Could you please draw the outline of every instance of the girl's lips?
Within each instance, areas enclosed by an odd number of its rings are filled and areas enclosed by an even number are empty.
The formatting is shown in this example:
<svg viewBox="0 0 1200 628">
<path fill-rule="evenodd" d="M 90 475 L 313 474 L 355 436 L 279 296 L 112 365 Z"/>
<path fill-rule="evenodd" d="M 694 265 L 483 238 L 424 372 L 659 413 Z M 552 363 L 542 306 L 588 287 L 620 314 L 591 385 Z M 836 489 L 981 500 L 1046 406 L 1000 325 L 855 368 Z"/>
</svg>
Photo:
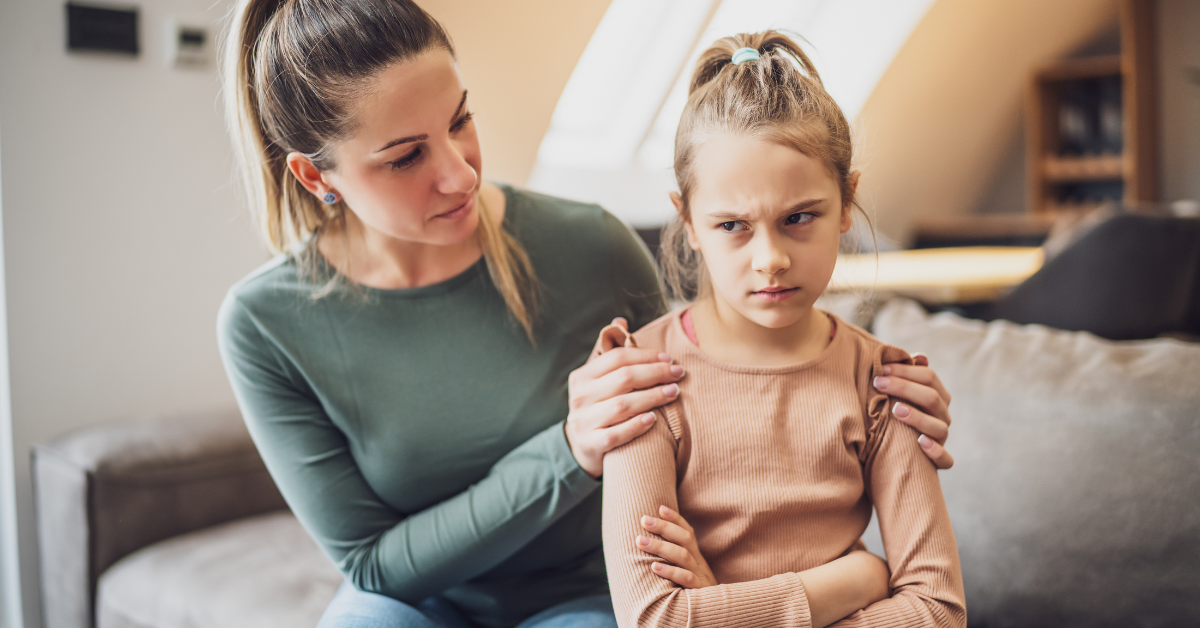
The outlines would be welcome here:
<svg viewBox="0 0 1200 628">
<path fill-rule="evenodd" d="M 756 297 L 767 302 L 775 302 L 782 301 L 794 295 L 798 290 L 798 288 L 791 288 L 773 287 L 751 293 Z"/>
<path fill-rule="evenodd" d="M 467 215 L 474 206 L 475 200 L 475 196 L 471 195 L 464 203 L 453 209 L 442 214 L 436 215 L 434 219 L 442 219 L 455 220 Z"/>
</svg>

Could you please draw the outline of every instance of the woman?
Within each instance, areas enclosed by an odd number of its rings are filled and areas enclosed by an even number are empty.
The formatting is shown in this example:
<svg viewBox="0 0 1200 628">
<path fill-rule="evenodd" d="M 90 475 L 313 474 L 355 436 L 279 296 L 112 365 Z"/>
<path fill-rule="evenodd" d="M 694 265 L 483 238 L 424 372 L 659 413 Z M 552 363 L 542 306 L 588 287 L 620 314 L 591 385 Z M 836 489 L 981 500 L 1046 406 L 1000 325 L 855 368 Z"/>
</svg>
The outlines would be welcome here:
<svg viewBox="0 0 1200 628">
<path fill-rule="evenodd" d="M 480 154 L 466 91 L 458 80 L 450 38 L 433 19 L 408 0 L 243 0 L 235 10 L 225 53 L 227 112 L 251 199 L 267 243 L 280 255 L 231 288 L 221 311 L 217 329 L 224 362 L 252 436 L 294 514 L 348 579 L 323 617 L 322 626 L 614 625 L 601 550 L 599 477 L 604 453 L 644 433 L 655 422 L 651 410 L 675 398 L 683 372 L 663 354 L 626 348 L 586 361 L 596 332 L 616 316 L 635 329 L 666 311 L 652 265 L 629 231 L 602 209 L 482 182 Z M 916 367 L 896 372 L 888 392 L 914 401 L 912 421 L 933 438 L 943 442 L 949 421 L 944 392 L 931 370 Z M 951 460 L 937 443 L 927 453 L 945 467 Z"/>
</svg>

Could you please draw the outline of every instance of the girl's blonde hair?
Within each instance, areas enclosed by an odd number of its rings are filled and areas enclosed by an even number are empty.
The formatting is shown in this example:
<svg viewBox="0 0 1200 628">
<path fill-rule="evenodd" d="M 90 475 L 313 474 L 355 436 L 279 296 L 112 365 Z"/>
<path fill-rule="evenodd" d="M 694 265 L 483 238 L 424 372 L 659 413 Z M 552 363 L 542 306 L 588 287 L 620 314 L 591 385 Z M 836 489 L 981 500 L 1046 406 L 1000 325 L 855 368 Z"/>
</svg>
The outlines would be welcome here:
<svg viewBox="0 0 1200 628">
<path fill-rule="evenodd" d="M 736 35 L 719 39 L 700 56 L 689 86 L 689 96 L 675 138 L 674 170 L 682 203 L 680 214 L 664 230 L 659 256 L 664 279 L 674 298 L 687 299 L 707 294 L 709 283 L 701 255 L 687 246 L 685 222 L 690 220 L 689 199 L 695 187 L 693 164 L 698 147 L 714 134 L 733 134 L 772 141 L 794 149 L 823 163 L 841 190 L 843 206 L 858 207 L 850 174 L 853 154 L 849 125 L 839 106 L 827 92 L 813 63 L 796 42 L 780 32 L 770 30 L 758 33 Z M 733 54 L 742 47 L 757 50 L 761 58 L 732 64 Z"/>
<path fill-rule="evenodd" d="M 234 8 L 221 50 L 226 115 L 246 195 L 263 240 L 274 254 L 289 251 L 312 236 L 303 252 L 315 266 L 317 238 L 325 227 L 345 219 L 344 201 L 327 206 L 308 192 L 290 172 L 285 159 L 291 151 L 306 155 L 319 170 L 334 169 L 333 147 L 354 132 L 354 106 L 370 89 L 372 80 L 387 68 L 439 47 L 454 55 L 453 43 L 441 25 L 411 0 L 241 0 Z M 532 340 L 536 313 L 536 276 L 526 251 L 503 227 L 499 218 L 482 203 L 477 235 L 491 277 L 510 313 Z M 317 298 L 329 292 L 336 277 L 313 294 Z"/>
</svg>

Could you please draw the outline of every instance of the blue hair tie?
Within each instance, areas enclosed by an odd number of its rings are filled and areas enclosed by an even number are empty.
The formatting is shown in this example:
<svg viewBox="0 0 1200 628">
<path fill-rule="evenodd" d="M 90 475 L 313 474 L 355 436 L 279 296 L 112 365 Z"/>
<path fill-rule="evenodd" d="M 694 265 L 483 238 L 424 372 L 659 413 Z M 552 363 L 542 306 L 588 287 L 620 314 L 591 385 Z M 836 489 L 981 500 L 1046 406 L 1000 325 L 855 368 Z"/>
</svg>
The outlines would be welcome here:
<svg viewBox="0 0 1200 628">
<path fill-rule="evenodd" d="M 731 60 L 732 64 L 738 65 L 746 61 L 755 61 L 761 58 L 760 54 L 756 49 L 745 47 L 737 50 L 733 53 Z"/>
</svg>

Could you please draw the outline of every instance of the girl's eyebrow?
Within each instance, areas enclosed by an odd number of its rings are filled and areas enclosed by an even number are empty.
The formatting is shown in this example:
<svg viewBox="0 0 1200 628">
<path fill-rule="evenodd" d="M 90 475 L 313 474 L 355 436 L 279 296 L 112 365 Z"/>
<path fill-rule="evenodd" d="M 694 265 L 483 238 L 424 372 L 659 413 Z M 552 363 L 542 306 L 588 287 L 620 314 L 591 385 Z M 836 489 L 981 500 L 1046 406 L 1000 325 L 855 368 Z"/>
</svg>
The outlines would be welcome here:
<svg viewBox="0 0 1200 628">
<path fill-rule="evenodd" d="M 389 142 L 381 148 L 375 151 L 375 153 L 383 152 L 388 149 L 401 144 L 427 140 L 429 134 L 422 134 L 395 139 Z M 461 98 L 452 120 L 456 120 L 461 116 L 467 97 L 467 90 L 463 90 Z"/>
<path fill-rule="evenodd" d="M 825 201 L 825 199 L 808 199 L 793 205 L 779 214 L 782 215 L 789 215 L 807 210 Z M 707 214 L 711 218 L 726 221 L 742 221 L 750 219 L 750 215 L 724 211 Z"/>
</svg>

